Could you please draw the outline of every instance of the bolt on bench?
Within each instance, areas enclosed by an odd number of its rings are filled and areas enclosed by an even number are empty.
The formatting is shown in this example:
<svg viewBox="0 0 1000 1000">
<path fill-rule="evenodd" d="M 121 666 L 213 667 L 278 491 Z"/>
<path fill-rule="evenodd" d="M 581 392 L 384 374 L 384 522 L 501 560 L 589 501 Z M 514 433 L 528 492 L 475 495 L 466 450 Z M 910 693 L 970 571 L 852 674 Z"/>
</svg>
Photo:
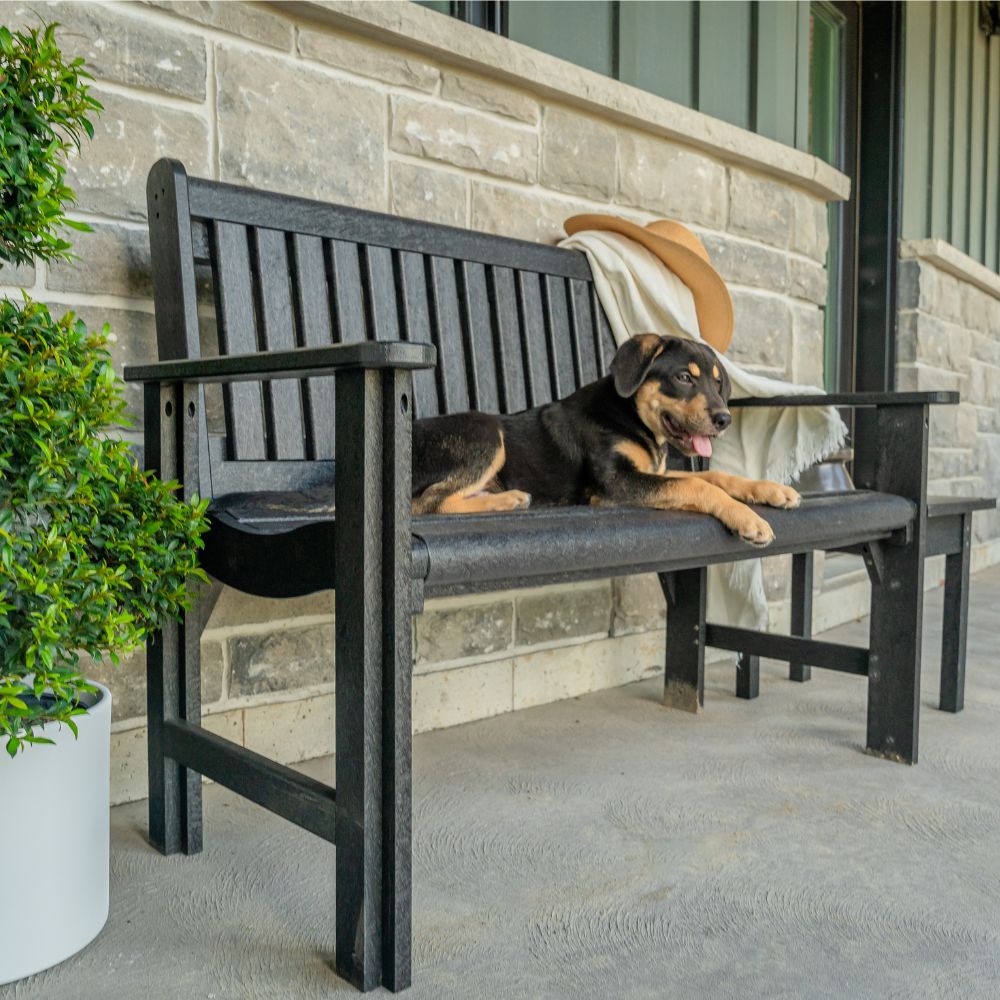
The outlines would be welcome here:
<svg viewBox="0 0 1000 1000">
<path fill-rule="evenodd" d="M 797 510 L 757 509 L 775 529 L 774 554 L 865 545 L 878 549 L 884 572 L 873 588 L 870 650 L 716 626 L 705 622 L 706 566 L 760 556 L 707 515 L 634 509 L 564 508 L 479 516 L 410 516 L 411 418 L 474 408 L 508 413 L 562 396 L 605 373 L 615 348 L 585 257 L 576 252 L 190 178 L 179 162 L 161 159 L 151 170 L 147 186 L 159 363 L 128 368 L 126 378 L 145 384 L 146 462 L 184 491 L 212 498 L 203 567 L 218 581 L 254 595 L 285 597 L 336 589 L 336 789 L 211 734 L 200 726 L 199 636 L 210 609 L 208 594 L 149 643 L 148 660 L 150 839 L 163 853 L 199 851 L 202 843 L 201 775 L 205 775 L 336 845 L 336 967 L 360 989 L 407 987 L 411 973 L 411 619 L 426 597 L 656 571 L 669 604 L 665 702 L 692 711 L 702 703 L 705 644 L 795 658 L 868 677 L 867 747 L 873 754 L 916 762 L 925 527 L 928 405 L 957 401 L 955 393 L 913 393 L 734 401 L 733 405 L 800 405 L 818 402 L 874 407 L 877 457 L 861 491 L 806 500 Z M 197 283 L 207 278 L 214 288 L 218 357 L 202 356 Z M 225 434 L 209 434 L 204 383 L 224 386 Z"/>
</svg>

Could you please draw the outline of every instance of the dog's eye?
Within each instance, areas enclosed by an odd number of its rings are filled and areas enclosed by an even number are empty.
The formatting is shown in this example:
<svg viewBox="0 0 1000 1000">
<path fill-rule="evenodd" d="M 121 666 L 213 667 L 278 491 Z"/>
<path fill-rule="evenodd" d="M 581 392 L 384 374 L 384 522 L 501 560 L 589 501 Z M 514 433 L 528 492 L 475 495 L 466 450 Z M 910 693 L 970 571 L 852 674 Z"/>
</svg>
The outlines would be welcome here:
<svg viewBox="0 0 1000 1000">
<path fill-rule="evenodd" d="M 689 384 L 693 384 L 693 379 L 690 373 L 681 371 L 675 376 L 677 380 L 683 383 Z"/>
</svg>

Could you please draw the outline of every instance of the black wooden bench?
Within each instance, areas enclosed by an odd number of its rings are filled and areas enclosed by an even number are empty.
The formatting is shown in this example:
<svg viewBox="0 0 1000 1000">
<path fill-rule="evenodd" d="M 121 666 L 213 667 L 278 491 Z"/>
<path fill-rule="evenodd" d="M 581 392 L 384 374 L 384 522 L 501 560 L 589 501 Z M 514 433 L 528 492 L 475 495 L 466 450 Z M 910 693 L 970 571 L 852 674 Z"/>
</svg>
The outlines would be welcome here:
<svg viewBox="0 0 1000 1000">
<path fill-rule="evenodd" d="M 473 408 L 510 413 L 566 394 L 606 371 L 615 347 L 583 254 L 191 178 L 179 163 L 163 159 L 149 173 L 148 206 L 160 362 L 126 370 L 144 389 L 147 463 L 165 477 L 179 479 L 183 493 L 213 498 L 203 566 L 217 580 L 251 594 L 280 597 L 336 588 L 336 789 L 207 732 L 200 725 L 199 635 L 208 609 L 206 599 L 151 641 L 148 652 L 150 839 L 163 853 L 201 849 L 201 774 L 336 844 L 336 965 L 340 974 L 361 988 L 403 989 L 410 981 L 411 619 L 425 597 L 657 571 L 669 606 L 665 702 L 694 711 L 701 705 L 706 644 L 801 660 L 868 677 L 867 749 L 906 763 L 917 761 L 921 612 L 926 534 L 927 406 L 957 401 L 954 392 L 818 397 L 822 403 L 873 408 L 871 445 L 857 463 L 857 493 L 807 500 L 797 511 L 758 510 L 775 528 L 774 554 L 868 545 L 883 567 L 873 590 L 869 650 L 729 628 L 705 622 L 706 565 L 760 556 L 708 516 L 632 509 L 553 509 L 482 516 L 410 518 L 410 418 Z M 214 287 L 218 357 L 202 356 L 199 325 L 199 283 Z M 224 385 L 225 434 L 209 434 L 203 383 Z M 818 399 L 795 398 L 732 405 L 802 405 Z"/>
<path fill-rule="evenodd" d="M 965 675 L 972 532 L 972 516 L 975 511 L 995 509 L 997 501 L 991 497 L 931 496 L 927 500 L 926 558 L 945 554 L 944 602 L 940 664 L 939 708 L 956 714 L 964 708 Z M 792 636 L 811 638 L 814 560 L 811 551 L 793 555 L 790 594 Z M 759 695 L 759 656 L 743 652 L 738 659 L 735 690 L 739 697 L 751 699 Z M 811 663 L 789 660 L 789 680 L 804 682 L 811 680 Z M 865 545 L 855 551 L 862 556 L 870 578 L 874 581 L 882 569 L 876 555 Z"/>
</svg>

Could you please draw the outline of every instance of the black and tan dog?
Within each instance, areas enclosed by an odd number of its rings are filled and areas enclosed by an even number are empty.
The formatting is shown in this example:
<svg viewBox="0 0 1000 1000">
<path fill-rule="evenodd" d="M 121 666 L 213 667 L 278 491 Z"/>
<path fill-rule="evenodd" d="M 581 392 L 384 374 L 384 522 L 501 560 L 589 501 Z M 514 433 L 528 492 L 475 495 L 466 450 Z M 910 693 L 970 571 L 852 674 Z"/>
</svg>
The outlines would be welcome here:
<svg viewBox="0 0 1000 1000">
<path fill-rule="evenodd" d="M 665 470 L 668 444 L 686 455 L 711 456 L 713 442 L 732 422 L 727 404 L 731 389 L 726 372 L 711 348 L 688 340 L 647 334 L 630 339 L 617 351 L 608 376 L 583 387 L 565 399 L 511 415 L 497 416 L 474 412 L 417 420 L 413 436 L 413 509 L 415 513 L 473 513 L 523 508 L 532 502 L 548 505 L 588 504 L 648 507 L 708 513 L 753 546 L 765 546 L 774 539 L 771 527 L 745 504 L 754 503 L 792 509 L 801 501 L 795 490 L 774 482 L 751 480 L 715 471 L 688 473 Z"/>
</svg>

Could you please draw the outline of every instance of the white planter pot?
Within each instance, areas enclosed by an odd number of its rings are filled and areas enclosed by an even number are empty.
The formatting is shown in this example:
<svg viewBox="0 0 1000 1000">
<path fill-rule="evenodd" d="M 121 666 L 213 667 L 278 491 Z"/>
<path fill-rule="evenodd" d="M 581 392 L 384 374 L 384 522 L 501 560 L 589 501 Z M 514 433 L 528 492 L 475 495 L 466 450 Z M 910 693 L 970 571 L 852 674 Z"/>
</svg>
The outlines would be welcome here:
<svg viewBox="0 0 1000 1000">
<path fill-rule="evenodd" d="M 5 920 L 0 935 L 0 984 L 12 982 L 50 967 L 73 955 L 96 937 L 105 924 L 109 910 L 109 842 L 111 693 L 101 685 L 88 714 L 76 717 L 79 739 L 66 727 L 49 724 L 39 731 L 56 742 L 54 746 L 29 746 L 12 758 L 0 746 L 0 857 L 6 861 L 2 896 L 13 906 L 16 918 Z"/>
</svg>

